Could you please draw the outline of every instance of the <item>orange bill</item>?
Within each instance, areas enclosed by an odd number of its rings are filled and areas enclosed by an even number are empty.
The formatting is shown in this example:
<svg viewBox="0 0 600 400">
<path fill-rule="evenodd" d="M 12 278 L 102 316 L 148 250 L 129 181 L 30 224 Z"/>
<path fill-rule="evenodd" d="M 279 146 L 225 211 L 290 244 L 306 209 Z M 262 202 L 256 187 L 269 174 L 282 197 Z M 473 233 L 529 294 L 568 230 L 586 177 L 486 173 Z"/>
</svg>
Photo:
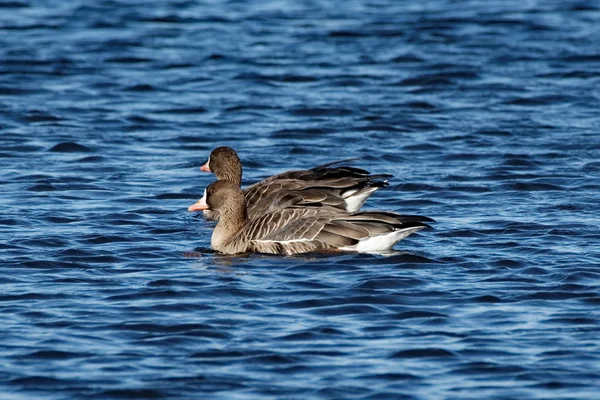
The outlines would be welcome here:
<svg viewBox="0 0 600 400">
<path fill-rule="evenodd" d="M 188 208 L 189 213 L 190 212 L 206 210 L 208 209 L 208 206 L 206 202 L 206 195 L 199 200 Z"/>
</svg>

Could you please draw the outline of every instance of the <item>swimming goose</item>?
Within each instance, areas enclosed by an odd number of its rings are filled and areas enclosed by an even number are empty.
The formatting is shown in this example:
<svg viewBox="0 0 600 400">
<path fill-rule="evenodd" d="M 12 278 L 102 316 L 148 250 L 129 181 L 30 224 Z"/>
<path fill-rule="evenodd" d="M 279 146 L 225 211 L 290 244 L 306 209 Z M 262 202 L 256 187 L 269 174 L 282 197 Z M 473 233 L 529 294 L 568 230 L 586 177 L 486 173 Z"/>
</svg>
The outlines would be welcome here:
<svg viewBox="0 0 600 400">
<path fill-rule="evenodd" d="M 189 207 L 188 211 L 211 210 L 220 211 L 220 217 L 211 237 L 211 247 L 218 252 L 229 254 L 253 252 L 290 255 L 310 252 L 329 251 L 339 251 L 375 252 L 389 250 L 396 243 L 407 236 L 428 226 L 425 222 L 433 222 L 430 218 L 411 215 L 402 215 L 390 212 L 358 212 L 352 213 L 308 206 L 297 207 L 293 206 L 262 215 L 252 220 L 248 218 L 244 195 L 238 185 L 225 181 L 215 181 L 208 186 L 201 200 Z"/>
<path fill-rule="evenodd" d="M 289 171 L 272 176 L 254 184 L 243 190 L 248 210 L 248 218 L 253 219 L 261 215 L 289 206 L 290 197 L 294 199 L 296 205 L 310 205 L 319 204 L 326 207 L 353 212 L 358 211 L 370 195 L 380 188 L 387 186 L 387 180 L 381 180 L 393 176 L 388 174 L 371 175 L 368 171 L 358 168 L 338 165 L 351 160 L 344 160 L 329 163 L 307 170 Z M 231 182 L 240 186 L 242 178 L 242 164 L 236 152 L 228 147 L 219 147 L 212 151 L 207 162 L 199 169 L 209 172 L 213 172 L 219 180 Z M 208 209 L 204 214 L 207 219 L 218 219 L 218 213 Z"/>
</svg>

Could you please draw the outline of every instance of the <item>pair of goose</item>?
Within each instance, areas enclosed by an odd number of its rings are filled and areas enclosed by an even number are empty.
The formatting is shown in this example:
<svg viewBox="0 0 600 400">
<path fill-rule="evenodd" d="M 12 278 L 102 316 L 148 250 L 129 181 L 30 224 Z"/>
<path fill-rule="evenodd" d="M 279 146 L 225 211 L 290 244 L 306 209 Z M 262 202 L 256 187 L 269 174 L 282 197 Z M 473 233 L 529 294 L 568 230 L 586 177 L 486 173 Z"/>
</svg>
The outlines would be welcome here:
<svg viewBox="0 0 600 400">
<path fill-rule="evenodd" d="M 206 218 L 218 221 L 211 238 L 211 247 L 218 252 L 229 254 L 253 252 L 290 255 L 311 252 L 344 251 L 377 252 L 390 250 L 393 245 L 407 236 L 428 226 L 425 222 L 434 222 L 430 218 L 414 215 L 404 215 L 383 211 L 359 211 L 369 196 L 377 190 L 387 185 L 388 174 L 371 175 L 367 170 L 340 165 L 348 160 L 333 162 L 307 170 L 290 171 L 272 176 L 241 190 L 242 164 L 236 152 L 228 147 L 219 147 L 212 151 L 207 162 L 202 166 L 201 170 L 214 173 L 218 180 L 209 185 L 200 200 L 188 208 L 190 212 L 203 211 Z"/>
</svg>

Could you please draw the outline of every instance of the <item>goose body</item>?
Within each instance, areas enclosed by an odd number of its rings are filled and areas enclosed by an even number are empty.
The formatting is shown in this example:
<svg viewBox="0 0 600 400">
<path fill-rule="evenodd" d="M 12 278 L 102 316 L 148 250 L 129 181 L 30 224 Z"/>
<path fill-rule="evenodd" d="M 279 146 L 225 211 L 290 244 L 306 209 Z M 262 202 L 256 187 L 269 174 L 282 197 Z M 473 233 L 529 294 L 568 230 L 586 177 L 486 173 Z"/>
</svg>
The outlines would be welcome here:
<svg viewBox="0 0 600 400">
<path fill-rule="evenodd" d="M 380 188 L 387 186 L 386 178 L 392 177 L 388 174 L 371 175 L 368 171 L 358 168 L 340 165 L 348 160 L 343 160 L 318 166 L 309 170 L 289 171 L 272 176 L 256 183 L 243 190 L 247 206 L 247 216 L 251 220 L 265 214 L 287 207 L 291 204 L 298 206 L 312 206 L 319 205 L 328 208 L 352 212 L 358 211 L 370 195 Z M 201 170 L 214 173 L 219 180 L 230 182 L 240 186 L 242 178 L 242 164 L 236 152 L 228 147 L 219 147 L 212 151 L 207 162 L 202 166 Z M 207 219 L 219 219 L 218 212 L 213 210 L 207 210 L 203 212 Z"/>
<path fill-rule="evenodd" d="M 211 247 L 220 253 L 231 254 L 252 252 L 290 255 L 311 252 L 338 251 L 348 251 L 369 252 L 389 250 L 394 244 L 409 235 L 428 226 L 426 222 L 434 221 L 426 217 L 400 214 L 379 211 L 350 213 L 330 208 L 291 205 L 287 208 L 264 214 L 252 220 L 248 218 L 244 195 L 237 185 L 223 181 L 212 182 L 206 190 L 203 198 L 189 208 L 190 212 L 203 209 L 220 211 L 220 217 L 211 237 Z"/>
</svg>

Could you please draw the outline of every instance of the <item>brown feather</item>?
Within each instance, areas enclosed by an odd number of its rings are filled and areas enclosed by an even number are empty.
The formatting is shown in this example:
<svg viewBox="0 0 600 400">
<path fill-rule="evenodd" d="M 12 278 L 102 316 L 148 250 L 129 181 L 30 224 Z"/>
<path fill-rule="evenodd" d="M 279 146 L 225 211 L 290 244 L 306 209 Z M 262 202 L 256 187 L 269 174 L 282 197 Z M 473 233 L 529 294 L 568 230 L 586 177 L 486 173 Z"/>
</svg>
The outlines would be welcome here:
<svg viewBox="0 0 600 400">
<path fill-rule="evenodd" d="M 363 239 L 368 237 L 369 231 L 358 224 L 354 224 L 344 221 L 338 220 L 334 220 L 327 224 L 323 229 L 328 232 L 354 239 Z"/>
<path fill-rule="evenodd" d="M 358 243 L 358 240 L 348 237 L 330 232 L 326 230 L 322 230 L 317 236 L 317 240 L 321 241 L 330 245 L 337 248 L 341 247 L 352 246 Z"/>
</svg>

